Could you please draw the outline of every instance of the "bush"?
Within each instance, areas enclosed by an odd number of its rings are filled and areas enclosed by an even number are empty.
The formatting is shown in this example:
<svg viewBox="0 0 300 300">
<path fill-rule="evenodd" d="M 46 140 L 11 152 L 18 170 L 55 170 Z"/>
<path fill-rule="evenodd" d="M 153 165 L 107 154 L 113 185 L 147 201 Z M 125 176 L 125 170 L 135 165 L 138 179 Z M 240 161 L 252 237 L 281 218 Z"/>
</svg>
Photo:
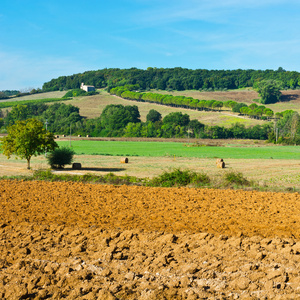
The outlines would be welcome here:
<svg viewBox="0 0 300 300">
<path fill-rule="evenodd" d="M 229 172 L 224 175 L 225 182 L 230 185 L 234 184 L 238 185 L 242 185 L 247 186 L 250 184 L 248 180 L 245 178 L 244 178 L 242 173 L 238 172 Z"/>
<path fill-rule="evenodd" d="M 48 162 L 52 169 L 53 168 L 65 168 L 63 167 L 67 164 L 71 164 L 73 160 L 73 157 L 75 153 L 73 149 L 66 147 L 61 147 L 63 148 L 58 148 L 48 154 L 47 158 Z"/>
<path fill-rule="evenodd" d="M 190 184 L 196 185 L 197 186 L 201 185 L 208 184 L 210 181 L 209 177 L 205 174 L 200 174 L 189 170 L 185 170 L 183 171 L 179 169 L 176 169 L 170 172 L 165 172 L 161 175 L 157 177 L 156 177 L 149 181 L 148 185 L 153 186 L 169 187 L 178 186 L 186 186 Z"/>
<path fill-rule="evenodd" d="M 62 97 L 65 98 L 74 97 L 83 96 L 87 94 L 87 92 L 81 89 L 74 89 L 69 91 Z"/>
</svg>

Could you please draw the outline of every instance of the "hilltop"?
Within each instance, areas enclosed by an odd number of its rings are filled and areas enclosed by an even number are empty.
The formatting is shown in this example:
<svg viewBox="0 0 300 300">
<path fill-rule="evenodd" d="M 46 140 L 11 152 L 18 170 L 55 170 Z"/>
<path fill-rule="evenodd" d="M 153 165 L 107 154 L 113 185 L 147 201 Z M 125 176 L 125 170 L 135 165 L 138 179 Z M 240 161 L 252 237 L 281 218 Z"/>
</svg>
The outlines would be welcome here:
<svg viewBox="0 0 300 300">
<path fill-rule="evenodd" d="M 142 89 L 178 90 L 179 91 L 194 89 L 195 90 L 226 90 L 252 87 L 256 87 L 259 82 L 263 80 L 275 80 L 281 83 L 283 89 L 293 89 L 300 88 L 300 73 L 293 71 L 287 71 L 281 68 L 277 70 L 214 70 L 198 69 L 194 70 L 177 67 L 175 68 L 147 68 L 146 70 L 134 68 L 128 69 L 105 69 L 94 71 L 87 71 L 83 73 L 75 74 L 68 76 L 61 76 L 43 84 L 43 91 L 52 91 L 64 89 L 74 89 L 79 88 L 81 83 L 92 85 L 98 88 L 121 86 L 129 84 L 137 84 Z"/>
</svg>

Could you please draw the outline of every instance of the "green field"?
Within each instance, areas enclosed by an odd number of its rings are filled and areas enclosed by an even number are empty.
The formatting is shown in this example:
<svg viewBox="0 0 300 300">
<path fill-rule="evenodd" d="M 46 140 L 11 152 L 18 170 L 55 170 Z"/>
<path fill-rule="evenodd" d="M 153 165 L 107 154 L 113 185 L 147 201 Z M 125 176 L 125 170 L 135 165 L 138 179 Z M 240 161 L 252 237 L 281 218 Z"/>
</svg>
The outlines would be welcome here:
<svg viewBox="0 0 300 300">
<path fill-rule="evenodd" d="M 231 146 L 221 147 L 211 146 L 193 147 L 194 144 L 187 144 L 172 142 L 150 142 L 116 141 L 93 141 L 81 140 L 79 141 L 71 141 L 71 145 L 78 156 L 79 155 L 95 155 L 118 156 L 134 156 L 157 157 L 184 157 L 207 158 L 212 158 L 221 157 L 225 159 L 231 158 L 238 159 L 293 159 L 295 160 L 300 159 L 300 146 L 274 146 L 252 147 L 241 147 Z M 68 141 L 58 141 L 59 146 L 69 146 L 70 142 Z"/>
</svg>

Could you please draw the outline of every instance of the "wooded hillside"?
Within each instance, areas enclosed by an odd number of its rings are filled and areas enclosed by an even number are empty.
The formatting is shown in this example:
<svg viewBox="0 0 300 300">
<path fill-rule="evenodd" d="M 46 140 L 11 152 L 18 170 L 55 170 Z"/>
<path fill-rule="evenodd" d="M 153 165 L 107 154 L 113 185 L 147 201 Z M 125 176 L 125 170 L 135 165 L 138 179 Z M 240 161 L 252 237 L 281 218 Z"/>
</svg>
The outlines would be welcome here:
<svg viewBox="0 0 300 300">
<path fill-rule="evenodd" d="M 105 69 L 94 71 L 89 71 L 69 76 L 61 76 L 43 84 L 43 91 L 51 91 L 67 89 L 74 89 L 79 88 L 82 82 L 89 85 L 93 85 L 98 88 L 121 86 L 127 84 L 138 84 L 141 89 L 179 90 L 180 91 L 193 89 L 200 90 L 220 90 L 235 89 L 247 87 L 256 87 L 257 83 L 263 80 L 269 79 L 280 81 L 284 89 L 290 88 L 293 89 L 300 88 L 300 73 L 295 71 L 286 71 L 280 67 L 278 70 L 240 70 L 211 70 L 199 69 L 195 70 L 180 68 L 149 68 L 145 70 L 134 68 L 129 69 Z"/>
</svg>

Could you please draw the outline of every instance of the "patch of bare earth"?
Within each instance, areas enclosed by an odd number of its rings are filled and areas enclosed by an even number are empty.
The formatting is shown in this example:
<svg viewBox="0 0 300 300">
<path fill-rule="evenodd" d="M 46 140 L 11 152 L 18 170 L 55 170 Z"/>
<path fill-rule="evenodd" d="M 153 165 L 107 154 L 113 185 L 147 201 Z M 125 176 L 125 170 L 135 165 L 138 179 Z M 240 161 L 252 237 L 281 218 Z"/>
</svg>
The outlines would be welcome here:
<svg viewBox="0 0 300 300">
<path fill-rule="evenodd" d="M 225 190 L 175 188 L 154 188 L 119 186 L 106 186 L 93 184 L 8 181 L 2 179 L 0 187 L 0 298 L 5 299 L 210 299 L 300 299 L 300 242 L 299 238 L 300 194 L 292 194 L 252 192 Z"/>
</svg>

